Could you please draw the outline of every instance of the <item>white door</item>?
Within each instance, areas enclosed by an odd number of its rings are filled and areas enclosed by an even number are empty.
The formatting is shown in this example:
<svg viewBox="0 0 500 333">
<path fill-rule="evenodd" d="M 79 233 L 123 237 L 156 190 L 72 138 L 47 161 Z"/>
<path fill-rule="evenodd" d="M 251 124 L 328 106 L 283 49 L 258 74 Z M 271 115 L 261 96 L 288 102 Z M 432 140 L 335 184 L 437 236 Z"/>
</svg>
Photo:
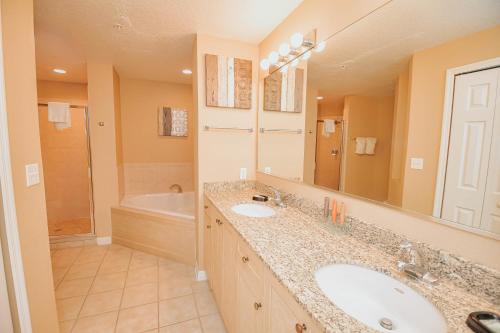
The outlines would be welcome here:
<svg viewBox="0 0 500 333">
<path fill-rule="evenodd" d="M 496 103 L 500 69 L 496 68 L 460 75 L 455 78 L 455 85 L 453 103 L 453 107 L 445 185 L 442 209 L 442 218 L 448 220 L 474 227 L 480 227 L 484 200 L 486 191 L 492 141 L 494 130 Z M 495 190 L 499 189 L 497 184 Z"/>
<path fill-rule="evenodd" d="M 484 230 L 500 234 L 500 68 L 496 69 L 498 77 L 496 95 L 496 103 L 491 146 L 488 169 L 488 174 L 486 184 L 486 190 L 480 228 Z"/>
</svg>

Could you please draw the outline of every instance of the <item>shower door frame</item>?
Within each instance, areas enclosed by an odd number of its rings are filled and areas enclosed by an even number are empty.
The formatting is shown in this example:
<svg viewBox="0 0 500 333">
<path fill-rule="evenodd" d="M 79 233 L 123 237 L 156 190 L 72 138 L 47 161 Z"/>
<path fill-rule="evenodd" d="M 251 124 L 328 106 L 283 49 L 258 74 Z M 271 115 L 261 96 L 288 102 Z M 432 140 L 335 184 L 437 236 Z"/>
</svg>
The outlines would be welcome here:
<svg viewBox="0 0 500 333">
<path fill-rule="evenodd" d="M 92 159 L 91 148 L 90 131 L 90 127 L 89 110 L 87 105 L 80 105 L 70 104 L 70 109 L 84 109 L 84 114 L 85 124 L 84 128 L 86 137 L 87 157 L 88 165 L 87 165 L 89 184 L 89 195 L 90 217 L 90 227 L 91 231 L 87 234 L 56 235 L 49 235 L 50 240 L 55 240 L 62 239 L 72 237 L 78 237 L 95 236 L 95 222 L 94 211 L 93 184 Z M 39 101 L 38 106 L 48 107 L 48 103 L 40 103 Z"/>
</svg>

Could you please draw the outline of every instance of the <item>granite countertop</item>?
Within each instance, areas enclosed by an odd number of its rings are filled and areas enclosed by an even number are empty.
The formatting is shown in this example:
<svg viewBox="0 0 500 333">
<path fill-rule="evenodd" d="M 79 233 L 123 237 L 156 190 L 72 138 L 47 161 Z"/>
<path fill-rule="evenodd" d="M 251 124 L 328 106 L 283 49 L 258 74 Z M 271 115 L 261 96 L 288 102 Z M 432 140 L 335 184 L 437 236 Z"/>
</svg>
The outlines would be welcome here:
<svg viewBox="0 0 500 333">
<path fill-rule="evenodd" d="M 474 311 L 489 311 L 500 312 L 499 307 L 458 287 L 445 279 L 441 279 L 435 287 L 408 278 L 396 270 L 396 258 L 376 247 L 348 235 L 329 232 L 320 218 L 307 215 L 297 208 L 290 205 L 284 209 L 265 203 L 276 210 L 276 215 L 268 218 L 252 218 L 239 215 L 230 210 L 234 204 L 255 202 L 251 200 L 252 196 L 259 193 L 255 188 L 223 188 L 219 186 L 206 186 L 205 193 L 208 198 L 256 253 L 270 270 L 312 317 L 328 332 L 376 332 L 350 316 L 334 305 L 323 293 L 317 285 L 314 278 L 314 272 L 321 267 L 335 263 L 351 263 L 371 268 L 385 273 L 413 288 L 435 305 L 442 313 L 446 319 L 449 332 L 472 332 L 465 323 L 468 314 Z"/>
</svg>

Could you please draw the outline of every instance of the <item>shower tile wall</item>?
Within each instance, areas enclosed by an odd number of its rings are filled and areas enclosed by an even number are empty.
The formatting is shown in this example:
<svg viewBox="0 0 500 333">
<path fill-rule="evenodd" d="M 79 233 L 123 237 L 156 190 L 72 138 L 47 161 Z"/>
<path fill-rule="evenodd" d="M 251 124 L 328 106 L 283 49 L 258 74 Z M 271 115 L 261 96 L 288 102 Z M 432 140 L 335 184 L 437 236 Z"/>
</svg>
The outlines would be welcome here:
<svg viewBox="0 0 500 333">
<path fill-rule="evenodd" d="M 126 163 L 123 165 L 124 181 L 124 189 L 125 195 L 170 192 L 169 187 L 173 184 L 177 184 L 181 185 L 184 191 L 194 191 L 193 170 L 193 163 Z"/>
</svg>

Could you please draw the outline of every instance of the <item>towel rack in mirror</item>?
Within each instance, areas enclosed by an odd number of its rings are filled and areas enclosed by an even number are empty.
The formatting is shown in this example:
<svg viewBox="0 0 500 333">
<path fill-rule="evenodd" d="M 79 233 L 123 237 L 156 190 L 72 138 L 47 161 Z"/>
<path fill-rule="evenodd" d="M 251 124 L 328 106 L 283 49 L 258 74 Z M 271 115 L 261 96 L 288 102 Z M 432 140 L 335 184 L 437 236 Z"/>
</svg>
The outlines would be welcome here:
<svg viewBox="0 0 500 333">
<path fill-rule="evenodd" d="M 302 133 L 302 129 L 272 129 L 260 128 L 259 131 L 261 133 L 272 132 L 277 133 L 275 132 L 288 133 L 300 134 Z"/>
<path fill-rule="evenodd" d="M 221 127 L 211 126 L 205 125 L 204 127 L 205 131 L 214 130 L 226 130 L 241 131 L 245 131 L 251 133 L 253 132 L 253 128 L 248 128 L 230 127 Z"/>
</svg>

